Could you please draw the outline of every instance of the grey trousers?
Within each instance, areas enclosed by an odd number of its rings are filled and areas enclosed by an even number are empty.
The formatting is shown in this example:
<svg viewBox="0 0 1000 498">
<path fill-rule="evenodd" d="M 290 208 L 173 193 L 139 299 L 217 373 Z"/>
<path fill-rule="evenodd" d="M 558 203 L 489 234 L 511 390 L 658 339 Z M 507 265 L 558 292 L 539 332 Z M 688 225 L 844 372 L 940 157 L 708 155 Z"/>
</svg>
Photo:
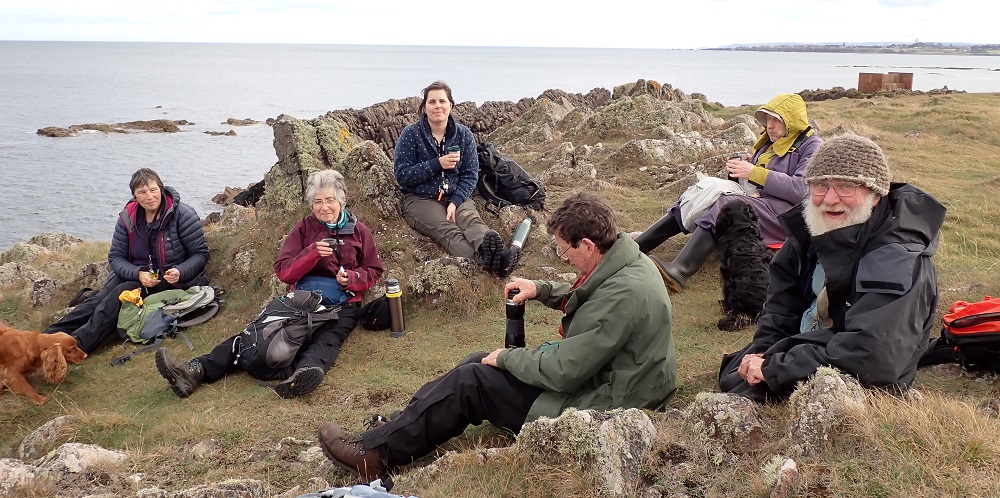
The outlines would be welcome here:
<svg viewBox="0 0 1000 498">
<path fill-rule="evenodd" d="M 446 249 L 451 255 L 470 259 L 480 264 L 484 263 L 479 258 L 478 249 L 490 229 L 482 220 L 473 201 L 468 199 L 456 208 L 455 223 L 446 219 L 446 204 L 432 199 L 427 199 L 405 193 L 402 201 L 404 218 L 418 232 L 431 238 Z"/>
</svg>

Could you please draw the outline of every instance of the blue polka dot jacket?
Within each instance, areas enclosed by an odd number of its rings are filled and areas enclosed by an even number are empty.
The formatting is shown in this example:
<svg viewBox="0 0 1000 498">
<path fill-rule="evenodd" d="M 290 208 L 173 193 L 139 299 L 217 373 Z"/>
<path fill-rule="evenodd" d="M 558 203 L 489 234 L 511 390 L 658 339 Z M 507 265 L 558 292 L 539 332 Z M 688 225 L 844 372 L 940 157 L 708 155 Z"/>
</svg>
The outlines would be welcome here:
<svg viewBox="0 0 1000 498">
<path fill-rule="evenodd" d="M 439 144 L 431 133 L 429 124 L 424 113 L 419 122 L 406 126 L 396 143 L 394 154 L 394 175 L 403 192 L 429 199 L 437 199 L 440 192 L 442 201 L 449 201 L 459 206 L 471 195 L 478 181 L 479 167 L 475 139 L 470 129 L 450 117 L 446 129 L 444 140 Z M 459 146 L 461 158 L 456 168 L 446 171 L 441 167 L 439 159 L 452 146 Z"/>
</svg>

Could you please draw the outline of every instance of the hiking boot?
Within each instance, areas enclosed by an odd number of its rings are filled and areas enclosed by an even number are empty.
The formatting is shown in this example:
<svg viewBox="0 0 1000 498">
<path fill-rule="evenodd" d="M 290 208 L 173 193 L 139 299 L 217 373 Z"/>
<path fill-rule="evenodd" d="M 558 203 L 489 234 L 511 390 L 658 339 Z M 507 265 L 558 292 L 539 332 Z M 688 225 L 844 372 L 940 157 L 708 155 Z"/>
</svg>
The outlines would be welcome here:
<svg viewBox="0 0 1000 498">
<path fill-rule="evenodd" d="M 493 230 L 489 230 L 486 234 L 478 249 L 478 254 L 483 270 L 489 273 L 497 273 L 501 262 L 501 256 L 504 252 L 504 244 L 502 239 L 498 233 Z"/>
<path fill-rule="evenodd" d="M 199 360 L 194 359 L 186 363 L 180 361 L 172 357 L 167 349 L 160 347 L 155 354 L 155 361 L 159 374 L 169 382 L 171 388 L 178 397 L 186 398 L 198 388 L 204 379 L 204 372 L 203 367 Z"/>
<path fill-rule="evenodd" d="M 504 278 L 511 274 L 519 261 L 521 254 L 520 248 L 515 246 L 507 249 L 498 257 L 498 268 L 496 273 L 499 277 Z"/>
<path fill-rule="evenodd" d="M 352 436 L 336 424 L 332 423 L 325 423 L 319 427 L 318 438 L 323 452 L 334 464 L 361 477 L 362 481 L 369 482 L 385 477 L 388 472 L 377 449 L 363 449 L 360 437 Z"/>
<path fill-rule="evenodd" d="M 321 384 L 325 374 L 321 367 L 304 367 L 295 370 L 293 374 L 286 380 L 273 386 L 273 390 L 282 398 L 287 399 L 304 396 L 312 392 Z"/>
</svg>

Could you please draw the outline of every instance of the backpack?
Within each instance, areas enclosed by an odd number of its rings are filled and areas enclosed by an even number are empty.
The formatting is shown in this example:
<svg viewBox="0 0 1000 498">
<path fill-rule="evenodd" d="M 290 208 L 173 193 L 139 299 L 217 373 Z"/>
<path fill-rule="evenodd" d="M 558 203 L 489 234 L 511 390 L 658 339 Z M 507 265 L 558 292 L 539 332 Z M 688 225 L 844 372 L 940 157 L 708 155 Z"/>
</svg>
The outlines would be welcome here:
<svg viewBox="0 0 1000 498">
<path fill-rule="evenodd" d="M 233 347 L 237 353 L 237 363 L 242 370 L 259 380 L 270 380 L 292 364 L 300 348 L 312 337 L 313 333 L 326 323 L 338 320 L 340 306 L 329 307 L 321 304 L 322 294 L 297 288 L 284 295 L 273 298 L 258 316 L 238 335 Z"/>
<path fill-rule="evenodd" d="M 358 323 L 367 330 L 385 330 L 390 328 L 390 321 L 391 319 L 388 299 L 384 294 L 361 307 L 359 311 Z"/>
<path fill-rule="evenodd" d="M 957 362 L 965 369 L 989 369 L 1000 372 L 1000 298 L 985 297 L 982 301 L 972 303 L 957 300 L 943 317 L 944 326 L 940 336 L 920 361 L 921 366 L 939 363 Z"/>
<path fill-rule="evenodd" d="M 120 336 L 128 341 L 147 346 L 112 360 L 112 365 L 116 365 L 129 361 L 133 355 L 158 347 L 164 338 L 181 335 L 190 349 L 194 349 L 190 341 L 179 331 L 206 322 L 218 313 L 221 302 L 220 297 L 224 292 L 221 287 L 211 286 L 193 286 L 187 289 L 172 289 L 152 294 L 142 299 L 141 306 L 130 300 L 123 300 L 119 311 L 117 328 Z"/>
<path fill-rule="evenodd" d="M 544 210 L 545 191 L 541 184 L 536 180 L 511 158 L 498 152 L 492 144 L 485 142 L 477 145 L 477 151 L 479 163 L 479 171 L 478 190 L 487 202 L 487 208 L 492 207 L 491 212 L 498 213 L 501 208 L 513 205 L 518 205 L 537 210 Z"/>
</svg>

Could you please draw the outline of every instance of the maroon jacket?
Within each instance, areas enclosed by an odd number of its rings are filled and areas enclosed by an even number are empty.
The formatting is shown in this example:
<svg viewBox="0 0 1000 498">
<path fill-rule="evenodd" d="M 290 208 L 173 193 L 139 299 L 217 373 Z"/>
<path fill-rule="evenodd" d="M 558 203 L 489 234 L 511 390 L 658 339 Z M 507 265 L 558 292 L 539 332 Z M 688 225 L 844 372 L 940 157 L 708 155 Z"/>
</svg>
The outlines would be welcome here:
<svg viewBox="0 0 1000 498">
<path fill-rule="evenodd" d="M 323 276 L 335 278 L 341 266 L 348 272 L 348 284 L 346 289 L 356 294 L 347 302 L 360 302 L 364 291 L 373 286 L 381 276 L 383 269 L 370 229 L 365 225 L 357 220 L 353 214 L 348 213 L 348 220 L 344 227 L 333 232 L 312 214 L 300 220 L 288 235 L 280 250 L 273 267 L 278 278 L 283 282 L 293 285 L 306 275 Z M 325 238 L 339 238 L 342 243 L 334 247 L 334 254 L 328 257 L 321 257 L 314 243 Z"/>
</svg>

